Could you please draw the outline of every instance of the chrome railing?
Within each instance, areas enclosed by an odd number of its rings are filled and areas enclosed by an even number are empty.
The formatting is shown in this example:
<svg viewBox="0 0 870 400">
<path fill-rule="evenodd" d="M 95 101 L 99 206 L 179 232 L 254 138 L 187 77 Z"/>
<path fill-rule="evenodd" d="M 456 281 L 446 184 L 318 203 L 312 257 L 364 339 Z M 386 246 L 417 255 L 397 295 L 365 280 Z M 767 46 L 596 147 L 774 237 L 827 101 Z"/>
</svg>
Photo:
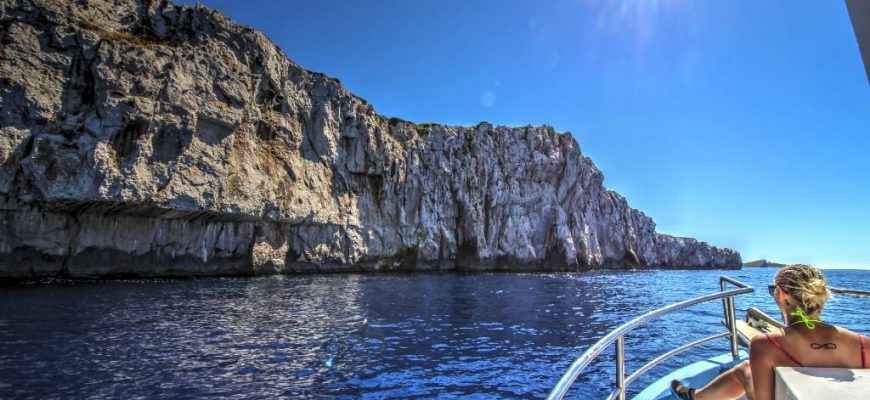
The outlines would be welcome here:
<svg viewBox="0 0 870 400">
<path fill-rule="evenodd" d="M 831 287 L 829 285 L 829 289 L 832 293 L 837 294 L 855 297 L 870 297 L 870 291 L 865 291 L 861 290 Z"/>
<path fill-rule="evenodd" d="M 736 359 L 739 355 L 738 339 L 735 308 L 733 295 L 722 298 L 723 304 L 723 313 L 725 317 L 725 322 L 730 332 L 730 340 L 732 357 Z M 725 292 L 728 284 L 736 286 L 739 288 L 748 288 L 753 289 L 746 293 L 754 291 L 755 290 L 743 283 L 726 276 L 720 276 L 720 293 Z"/>
<path fill-rule="evenodd" d="M 738 358 L 738 352 L 734 305 L 733 296 L 752 293 L 755 289 L 741 282 L 725 276 L 720 276 L 720 291 L 669 305 L 649 312 L 633 319 L 614 329 L 594 344 L 575 360 L 559 380 L 548 395 L 547 400 L 562 399 L 574 382 L 586 367 L 591 364 L 593 360 L 611 344 L 616 344 L 616 378 L 617 388 L 607 399 L 614 399 L 625 400 L 627 387 L 644 373 L 670 357 L 711 341 L 726 337 L 730 337 L 732 356 Z M 728 331 L 698 340 L 674 349 L 652 360 L 627 377 L 625 375 L 625 352 L 624 343 L 625 335 L 637 327 L 651 320 L 672 312 L 719 299 L 723 299 L 723 312 Z M 737 289 L 725 290 L 727 284 L 737 285 Z"/>
</svg>

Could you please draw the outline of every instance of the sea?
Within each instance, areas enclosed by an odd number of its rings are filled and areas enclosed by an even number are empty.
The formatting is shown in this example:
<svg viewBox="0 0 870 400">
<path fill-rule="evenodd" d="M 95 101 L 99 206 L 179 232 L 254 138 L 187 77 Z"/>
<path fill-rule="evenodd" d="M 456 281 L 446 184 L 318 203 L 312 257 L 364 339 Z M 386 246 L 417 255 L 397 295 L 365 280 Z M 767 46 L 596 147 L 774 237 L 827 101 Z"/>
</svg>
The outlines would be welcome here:
<svg viewBox="0 0 870 400">
<path fill-rule="evenodd" d="M 779 315 L 766 289 L 777 269 L 751 268 L 740 270 L 658 270 L 652 271 L 518 274 L 498 273 L 348 274 L 56 283 L 0 286 L 0 399 L 113 398 L 182 399 L 192 398 L 395 399 L 433 398 L 456 399 L 543 398 L 577 356 L 613 328 L 642 313 L 677 301 L 719 291 L 719 276 L 727 275 L 758 288 L 757 292 L 736 298 L 738 313 L 753 305 L 772 315 Z M 660 318 L 630 333 L 625 340 L 628 373 L 670 348 L 723 331 L 721 301 L 714 301 Z M 579 378 L 568 397 L 583 399 L 603 398 L 613 389 L 614 350 L 605 351 Z M 830 300 L 821 319 L 870 335 L 870 308 L 867 299 L 838 296 Z M 632 394 L 668 372 L 687 363 L 729 351 L 728 341 L 723 339 L 675 357 L 656 367 L 628 388 Z M 870 290 L 870 270 L 825 270 L 826 277 L 832 286 Z"/>
</svg>

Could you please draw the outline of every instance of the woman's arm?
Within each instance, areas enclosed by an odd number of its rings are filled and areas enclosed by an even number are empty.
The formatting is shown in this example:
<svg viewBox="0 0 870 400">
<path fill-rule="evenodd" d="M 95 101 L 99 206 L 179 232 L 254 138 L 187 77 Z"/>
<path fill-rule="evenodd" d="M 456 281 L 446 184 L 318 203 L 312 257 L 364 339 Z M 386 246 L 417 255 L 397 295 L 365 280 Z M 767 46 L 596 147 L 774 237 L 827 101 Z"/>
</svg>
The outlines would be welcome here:
<svg viewBox="0 0 870 400">
<path fill-rule="evenodd" d="M 768 339 L 763 335 L 758 335 L 752 339 L 750 346 L 750 363 L 753 386 L 756 400 L 772 400 L 774 396 L 774 377 L 773 364 L 771 358 L 771 352 L 772 346 Z"/>
</svg>

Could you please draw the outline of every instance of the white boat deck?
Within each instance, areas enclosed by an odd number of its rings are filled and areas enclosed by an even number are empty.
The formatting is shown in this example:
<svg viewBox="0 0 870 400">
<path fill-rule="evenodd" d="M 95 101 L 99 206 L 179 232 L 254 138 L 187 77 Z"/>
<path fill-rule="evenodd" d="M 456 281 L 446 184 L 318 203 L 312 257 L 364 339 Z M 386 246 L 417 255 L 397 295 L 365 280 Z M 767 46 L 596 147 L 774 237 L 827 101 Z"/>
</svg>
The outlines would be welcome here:
<svg viewBox="0 0 870 400">
<path fill-rule="evenodd" d="M 775 387 L 775 400 L 838 399 L 836 400 L 865 399 L 870 398 L 870 369 L 821 368 L 803 367 L 777 367 L 775 371 L 776 380 Z"/>
</svg>

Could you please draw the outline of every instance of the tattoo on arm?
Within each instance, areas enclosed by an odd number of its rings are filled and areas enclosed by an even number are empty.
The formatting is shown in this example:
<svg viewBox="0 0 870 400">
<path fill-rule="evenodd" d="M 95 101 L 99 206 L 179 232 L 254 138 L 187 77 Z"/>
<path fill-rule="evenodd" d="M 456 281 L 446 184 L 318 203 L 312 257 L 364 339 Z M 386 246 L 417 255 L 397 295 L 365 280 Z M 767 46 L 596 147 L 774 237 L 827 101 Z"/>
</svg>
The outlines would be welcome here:
<svg viewBox="0 0 870 400">
<path fill-rule="evenodd" d="M 812 343 L 810 346 L 814 349 L 822 349 L 833 350 L 837 348 L 837 344 L 830 342 L 826 343 L 821 343 L 823 344 L 816 343 Z"/>
</svg>

